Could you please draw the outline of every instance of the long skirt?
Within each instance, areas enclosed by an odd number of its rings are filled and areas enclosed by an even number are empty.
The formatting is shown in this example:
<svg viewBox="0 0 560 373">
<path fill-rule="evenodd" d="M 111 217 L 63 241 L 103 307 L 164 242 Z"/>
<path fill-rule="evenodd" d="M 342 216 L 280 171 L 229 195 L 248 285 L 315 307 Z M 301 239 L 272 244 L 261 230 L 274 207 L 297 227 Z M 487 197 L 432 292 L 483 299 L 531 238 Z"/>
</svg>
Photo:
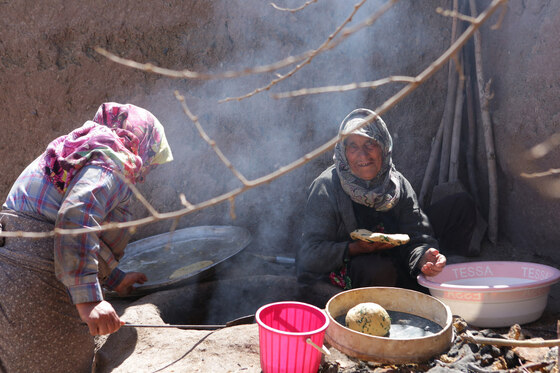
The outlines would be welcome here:
<svg viewBox="0 0 560 373">
<path fill-rule="evenodd" d="M 33 239 L 25 238 L 0 238 L 0 306 L 0 372 L 12 373 L 17 372 L 91 372 L 94 352 L 94 339 L 89 333 L 88 327 L 82 323 L 77 310 L 71 302 L 65 287 L 56 278 L 54 272 L 54 250 L 52 238 Z M 23 215 L 2 211 L 0 215 L 0 223 L 5 231 L 33 231 L 37 232 L 52 231 L 54 226 L 37 216 Z"/>
</svg>

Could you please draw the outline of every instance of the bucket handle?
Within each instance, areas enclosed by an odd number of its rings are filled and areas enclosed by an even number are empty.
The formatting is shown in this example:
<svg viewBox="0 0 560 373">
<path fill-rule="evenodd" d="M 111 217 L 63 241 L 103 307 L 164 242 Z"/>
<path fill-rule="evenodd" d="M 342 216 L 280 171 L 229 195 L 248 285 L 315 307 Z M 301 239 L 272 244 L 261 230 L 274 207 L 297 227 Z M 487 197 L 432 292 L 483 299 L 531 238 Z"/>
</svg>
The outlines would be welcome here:
<svg viewBox="0 0 560 373">
<path fill-rule="evenodd" d="M 310 344 L 312 346 L 316 349 L 321 353 L 327 355 L 331 355 L 330 351 L 323 345 L 324 346 L 320 347 L 311 340 L 312 339 L 308 337 L 306 340 L 306 343 Z"/>
</svg>

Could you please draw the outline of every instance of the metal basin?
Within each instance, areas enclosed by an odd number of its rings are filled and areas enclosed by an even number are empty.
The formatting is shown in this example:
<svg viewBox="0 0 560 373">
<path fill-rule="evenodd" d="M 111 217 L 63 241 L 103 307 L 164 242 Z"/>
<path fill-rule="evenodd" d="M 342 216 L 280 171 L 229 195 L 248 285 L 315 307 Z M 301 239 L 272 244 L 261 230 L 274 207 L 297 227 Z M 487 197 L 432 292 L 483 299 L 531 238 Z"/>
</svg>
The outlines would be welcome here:
<svg viewBox="0 0 560 373">
<path fill-rule="evenodd" d="M 446 351 L 451 345 L 453 340 L 452 317 L 449 307 L 433 297 L 419 292 L 405 289 L 385 287 L 368 287 L 355 289 L 339 293 L 330 299 L 326 306 L 326 311 L 330 321 L 325 338 L 327 343 L 347 355 L 364 360 L 395 364 L 423 362 Z M 337 321 L 347 313 L 349 309 L 362 302 L 376 302 L 388 311 L 394 311 L 424 318 L 440 326 L 441 330 L 435 333 L 419 337 L 414 335 L 407 337 L 401 335 L 397 338 L 391 337 L 379 337 L 357 332 L 346 327 Z"/>
<path fill-rule="evenodd" d="M 184 285 L 194 278 L 199 278 L 220 263 L 240 252 L 251 242 L 251 235 L 247 229 L 234 226 L 199 226 L 181 229 L 170 233 L 161 234 L 135 241 L 128 245 L 118 268 L 126 272 L 135 271 L 145 273 L 148 278 L 147 282 L 136 287 L 132 295 L 140 295 L 152 292 Z M 172 275 L 177 271 L 190 266 L 194 269 L 187 273 L 183 273 L 177 276 Z"/>
</svg>

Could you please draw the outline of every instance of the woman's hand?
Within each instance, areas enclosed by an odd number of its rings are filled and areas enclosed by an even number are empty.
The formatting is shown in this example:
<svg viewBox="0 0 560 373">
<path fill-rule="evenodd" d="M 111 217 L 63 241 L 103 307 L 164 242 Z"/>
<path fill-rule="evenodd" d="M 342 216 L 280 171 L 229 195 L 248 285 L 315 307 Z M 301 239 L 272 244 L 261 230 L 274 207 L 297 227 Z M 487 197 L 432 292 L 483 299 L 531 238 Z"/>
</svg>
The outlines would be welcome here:
<svg viewBox="0 0 560 373">
<path fill-rule="evenodd" d="M 127 295 L 131 293 L 133 289 L 133 285 L 137 283 L 142 284 L 147 281 L 147 277 L 144 273 L 138 272 L 130 272 L 125 274 L 124 278 L 118 286 L 116 286 L 114 290 L 120 295 L 123 296 Z"/>
<path fill-rule="evenodd" d="M 438 250 L 434 248 L 429 248 L 424 254 L 420 261 L 421 270 L 424 275 L 429 276 L 434 276 L 438 274 L 442 271 L 446 264 L 446 257 L 442 254 L 440 254 Z"/>
<path fill-rule="evenodd" d="M 92 302 L 75 304 L 79 314 L 80 318 L 87 324 L 91 335 L 104 335 L 116 332 L 124 323 L 119 317 L 111 304 L 106 301 L 102 301 L 98 302 Z"/>
<path fill-rule="evenodd" d="M 360 240 L 351 241 L 348 247 L 349 255 L 353 256 L 361 254 L 371 253 L 377 251 L 385 250 L 393 247 L 393 245 L 387 243 L 375 242 L 367 242 Z"/>
</svg>

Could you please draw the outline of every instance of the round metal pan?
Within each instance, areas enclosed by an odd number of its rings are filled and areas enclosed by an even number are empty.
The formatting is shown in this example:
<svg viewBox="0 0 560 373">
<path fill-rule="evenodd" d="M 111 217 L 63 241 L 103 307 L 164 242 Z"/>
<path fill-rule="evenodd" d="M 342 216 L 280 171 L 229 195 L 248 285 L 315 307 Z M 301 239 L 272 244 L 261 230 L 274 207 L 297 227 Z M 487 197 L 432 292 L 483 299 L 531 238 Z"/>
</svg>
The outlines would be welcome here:
<svg viewBox="0 0 560 373">
<path fill-rule="evenodd" d="M 141 285 L 137 285 L 131 296 L 139 295 L 183 285 L 196 276 L 199 277 L 220 263 L 240 252 L 251 242 L 251 235 L 247 229 L 234 226 L 199 226 L 181 229 L 170 233 L 166 233 L 149 237 L 130 243 L 127 247 L 118 267 L 125 272 L 137 271 L 145 273 L 149 280 Z M 195 269 L 177 276 L 173 274 L 186 267 Z M 110 296 L 118 296 L 112 292 Z"/>
<path fill-rule="evenodd" d="M 326 330 L 325 339 L 333 347 L 349 356 L 364 360 L 393 364 L 424 362 L 440 354 L 451 346 L 453 339 L 452 314 L 449 307 L 434 297 L 412 290 L 388 287 L 367 287 L 348 290 L 337 294 L 328 301 L 326 307 L 326 312 L 331 322 Z M 434 333 L 419 333 L 414 329 L 404 329 L 400 336 L 391 329 L 391 335 L 387 337 L 381 337 L 365 334 L 348 328 L 336 320 L 340 317 L 344 317 L 349 309 L 362 302 L 376 302 L 388 311 L 394 311 L 424 318 L 438 325 Z M 406 316 L 404 320 L 410 320 L 411 316 Z"/>
</svg>

